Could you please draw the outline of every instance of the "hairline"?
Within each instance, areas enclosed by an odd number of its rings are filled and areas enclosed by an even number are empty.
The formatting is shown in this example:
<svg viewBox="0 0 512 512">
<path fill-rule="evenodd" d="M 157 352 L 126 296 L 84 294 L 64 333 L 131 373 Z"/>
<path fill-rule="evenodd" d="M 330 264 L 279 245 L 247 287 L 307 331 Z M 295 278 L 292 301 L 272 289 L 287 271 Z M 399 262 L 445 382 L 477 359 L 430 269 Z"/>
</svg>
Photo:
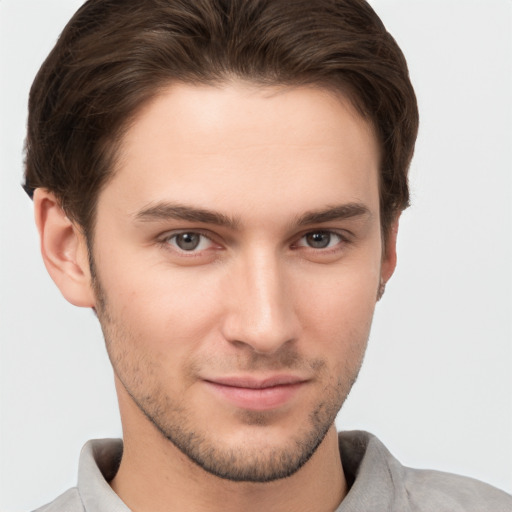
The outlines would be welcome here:
<svg viewBox="0 0 512 512">
<path fill-rule="evenodd" d="M 152 103 L 176 85 L 183 85 L 195 87 L 222 87 L 237 84 L 241 84 L 260 89 L 279 89 L 310 88 L 323 91 L 331 95 L 335 100 L 343 102 L 350 109 L 352 114 L 360 117 L 375 139 L 379 152 L 378 182 L 379 198 L 379 220 L 383 247 L 391 229 L 391 221 L 386 227 L 382 214 L 383 199 L 381 194 L 382 190 L 383 142 L 379 136 L 375 120 L 364 109 L 360 100 L 349 82 L 332 78 L 323 80 L 311 79 L 302 81 L 294 80 L 289 81 L 262 77 L 243 76 L 228 72 L 222 77 L 201 80 L 170 78 L 150 88 L 145 96 L 119 124 L 115 131 L 104 139 L 103 145 L 107 147 L 107 159 L 108 174 L 95 194 L 88 225 L 85 226 L 79 223 L 78 219 L 74 219 L 86 239 L 88 250 L 92 251 L 94 244 L 94 235 L 96 226 L 98 201 L 103 190 L 121 169 L 122 152 L 126 134 L 137 122 L 142 112 Z M 401 212 L 395 211 L 394 218 Z"/>
</svg>

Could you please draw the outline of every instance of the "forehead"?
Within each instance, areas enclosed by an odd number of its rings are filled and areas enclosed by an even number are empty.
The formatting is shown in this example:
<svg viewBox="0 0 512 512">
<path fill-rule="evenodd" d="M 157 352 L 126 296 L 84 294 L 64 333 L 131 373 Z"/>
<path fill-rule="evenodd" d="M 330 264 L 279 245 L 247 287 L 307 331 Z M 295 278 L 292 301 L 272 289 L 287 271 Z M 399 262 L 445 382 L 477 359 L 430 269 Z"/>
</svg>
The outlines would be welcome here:
<svg viewBox="0 0 512 512">
<path fill-rule="evenodd" d="M 100 196 L 100 203 L 106 198 L 117 201 L 125 209 L 136 209 L 158 201 L 172 200 L 208 207 L 215 203 L 218 209 L 265 205 L 275 213 L 278 204 L 299 204 L 301 200 L 314 197 L 326 203 L 378 201 L 378 173 L 380 154 L 376 138 L 371 127 L 357 112 L 347 99 L 327 90 L 315 87 L 259 87 L 245 83 L 236 82 L 217 86 L 172 85 L 142 108 L 124 135 L 114 176 Z"/>
</svg>

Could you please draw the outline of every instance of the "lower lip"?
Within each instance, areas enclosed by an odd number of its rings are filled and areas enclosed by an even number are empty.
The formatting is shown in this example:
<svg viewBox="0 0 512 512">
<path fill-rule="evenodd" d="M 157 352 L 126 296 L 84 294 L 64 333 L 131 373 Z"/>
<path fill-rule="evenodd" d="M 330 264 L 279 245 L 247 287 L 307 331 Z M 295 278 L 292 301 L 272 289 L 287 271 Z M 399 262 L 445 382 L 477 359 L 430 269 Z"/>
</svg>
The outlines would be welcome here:
<svg viewBox="0 0 512 512">
<path fill-rule="evenodd" d="M 236 407 L 248 410 L 263 411 L 275 409 L 284 405 L 290 402 L 304 384 L 301 382 L 292 384 L 282 385 L 258 389 L 228 386 L 212 382 L 207 382 L 208 386 L 217 394 L 228 401 Z"/>
</svg>

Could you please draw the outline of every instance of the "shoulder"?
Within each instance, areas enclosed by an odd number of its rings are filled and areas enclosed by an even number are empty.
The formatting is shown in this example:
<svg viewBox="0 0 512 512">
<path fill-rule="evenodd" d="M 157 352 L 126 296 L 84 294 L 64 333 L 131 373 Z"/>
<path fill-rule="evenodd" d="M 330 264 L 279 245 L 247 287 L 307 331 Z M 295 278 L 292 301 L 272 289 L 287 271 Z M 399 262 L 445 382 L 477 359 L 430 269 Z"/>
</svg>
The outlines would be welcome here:
<svg viewBox="0 0 512 512">
<path fill-rule="evenodd" d="M 120 439 L 101 439 L 89 441 L 85 444 L 81 452 L 78 473 L 78 485 L 70 489 L 50 503 L 33 512 L 82 512 L 96 510 L 100 503 L 103 510 L 114 511 L 129 511 L 111 488 L 108 483 L 116 474 L 122 454 L 123 444 Z"/>
<path fill-rule="evenodd" d="M 403 467 L 403 487 L 412 511 L 423 512 L 431 511 L 442 512 L 508 512 L 512 510 L 512 496 L 492 486 L 471 478 L 438 471 L 414 469 Z"/>
<path fill-rule="evenodd" d="M 39 508 L 35 512 L 85 512 L 77 487 L 70 489 L 58 497 L 50 503 Z"/>
<path fill-rule="evenodd" d="M 410 512 L 512 512 L 512 496 L 496 488 L 474 479 L 444 472 L 429 470 L 413 469 L 402 465 L 375 436 L 363 431 L 340 432 L 339 440 L 341 460 L 347 481 L 351 487 L 339 511 L 364 510 L 378 510 Z"/>
</svg>

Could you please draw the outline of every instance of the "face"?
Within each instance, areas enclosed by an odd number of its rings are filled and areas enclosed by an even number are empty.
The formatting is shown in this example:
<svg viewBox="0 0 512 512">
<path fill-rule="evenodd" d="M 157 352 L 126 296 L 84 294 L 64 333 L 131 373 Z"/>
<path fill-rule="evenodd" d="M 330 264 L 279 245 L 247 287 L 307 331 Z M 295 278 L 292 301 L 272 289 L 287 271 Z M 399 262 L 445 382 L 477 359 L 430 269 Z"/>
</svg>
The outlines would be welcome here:
<svg viewBox="0 0 512 512">
<path fill-rule="evenodd" d="M 309 459 L 331 426 L 357 375 L 363 357 L 380 282 L 391 263 L 382 259 L 378 185 L 379 150 L 373 132 L 345 99 L 318 88 L 257 88 L 240 82 L 217 87 L 173 85 L 142 110 L 124 136 L 116 172 L 99 197 L 93 248 L 96 277 L 96 307 L 118 382 L 120 399 L 131 402 L 137 412 L 129 422 L 148 422 L 192 460 L 211 473 L 236 481 L 268 481 L 290 475 Z"/>
</svg>

